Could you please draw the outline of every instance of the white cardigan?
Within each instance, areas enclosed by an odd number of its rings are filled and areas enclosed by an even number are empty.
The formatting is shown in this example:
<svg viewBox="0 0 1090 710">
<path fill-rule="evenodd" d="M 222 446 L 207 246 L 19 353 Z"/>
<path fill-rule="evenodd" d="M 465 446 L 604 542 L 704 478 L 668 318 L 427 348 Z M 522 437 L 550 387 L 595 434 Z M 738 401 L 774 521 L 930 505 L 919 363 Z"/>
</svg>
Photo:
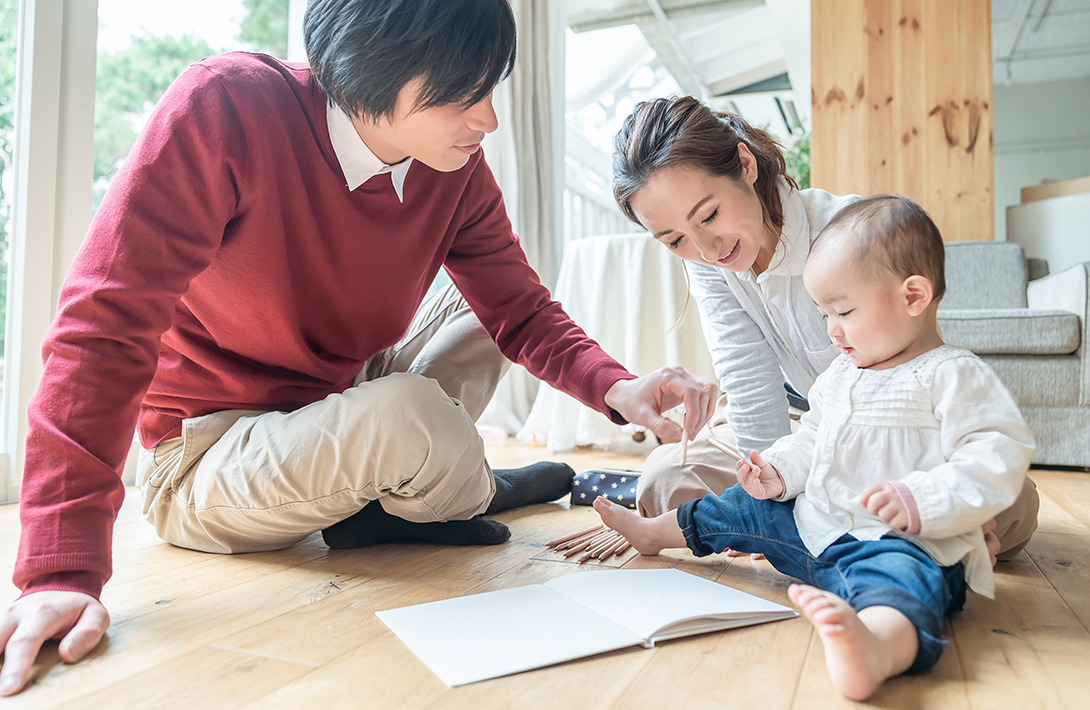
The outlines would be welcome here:
<svg viewBox="0 0 1090 710">
<path fill-rule="evenodd" d="M 784 219 L 781 237 L 767 270 L 757 277 L 751 271 L 737 273 L 709 265 L 687 262 L 692 291 L 697 301 L 714 369 L 728 398 L 729 420 L 741 451 L 764 450 L 777 439 L 791 432 L 784 386 L 785 381 L 805 397 L 816 378 L 839 355 L 828 336 L 824 322 L 803 284 L 802 271 L 811 243 L 836 212 L 860 198 L 856 196 L 839 197 L 818 189 L 796 191 L 781 179 L 779 190 Z"/>
<path fill-rule="evenodd" d="M 810 391 L 811 410 L 802 417 L 799 431 L 776 442 L 763 456 L 778 470 L 787 488 L 781 499 L 796 498 L 794 515 L 799 535 L 814 557 L 846 533 L 860 540 L 876 540 L 890 533 L 920 545 L 941 567 L 964 560 L 967 584 L 974 590 L 991 598 L 994 588 L 991 563 L 980 526 L 1013 503 L 1021 492 L 1035 442 L 1013 398 L 988 365 L 969 351 L 945 345 L 888 370 L 859 369 L 842 355 L 820 376 Z M 861 493 L 871 484 L 892 483 L 907 490 L 919 522 L 918 535 L 896 532 L 860 504 Z"/>
</svg>

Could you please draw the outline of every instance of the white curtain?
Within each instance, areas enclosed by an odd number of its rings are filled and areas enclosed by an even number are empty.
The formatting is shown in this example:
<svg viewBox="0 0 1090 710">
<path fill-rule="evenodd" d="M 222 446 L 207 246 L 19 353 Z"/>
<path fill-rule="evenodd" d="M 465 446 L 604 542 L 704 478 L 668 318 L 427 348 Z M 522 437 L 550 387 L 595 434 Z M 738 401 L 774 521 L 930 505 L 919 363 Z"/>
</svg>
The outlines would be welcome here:
<svg viewBox="0 0 1090 710">
<path fill-rule="evenodd" d="M 510 0 L 518 28 L 518 47 L 515 65 L 509 79 L 498 86 L 493 96 L 500 128 L 484 140 L 485 156 L 499 183 L 512 224 L 530 263 L 548 288 L 553 289 L 559 268 L 563 245 L 564 85 L 566 20 L 565 3 L 554 0 Z M 521 428 L 533 404 L 538 382 L 520 366 L 514 366 L 500 384 L 480 423 L 501 427 L 513 434 Z"/>
<path fill-rule="evenodd" d="M 485 153 L 503 192 L 508 212 L 529 261 L 549 289 L 555 284 L 562 248 L 561 236 L 564 144 L 564 38 L 566 29 L 564 3 L 553 0 L 510 0 L 518 28 L 518 48 L 515 65 L 509 79 L 498 86 L 494 95 L 500 125 L 496 132 L 485 139 Z"/>
<path fill-rule="evenodd" d="M 566 249 L 554 295 L 567 311 L 610 354 L 634 374 L 645 375 L 666 365 L 677 365 L 714 382 L 715 374 L 699 321 L 697 305 L 688 298 L 688 286 L 681 260 L 646 233 L 595 236 L 572 241 Z M 524 428 L 517 434 L 520 440 L 547 444 L 550 451 L 563 451 L 587 445 L 621 452 L 632 446 L 632 435 L 638 428 L 632 424 L 621 427 L 569 396 L 542 383 Z M 653 445 L 653 436 L 647 436 L 648 445 Z"/>
</svg>

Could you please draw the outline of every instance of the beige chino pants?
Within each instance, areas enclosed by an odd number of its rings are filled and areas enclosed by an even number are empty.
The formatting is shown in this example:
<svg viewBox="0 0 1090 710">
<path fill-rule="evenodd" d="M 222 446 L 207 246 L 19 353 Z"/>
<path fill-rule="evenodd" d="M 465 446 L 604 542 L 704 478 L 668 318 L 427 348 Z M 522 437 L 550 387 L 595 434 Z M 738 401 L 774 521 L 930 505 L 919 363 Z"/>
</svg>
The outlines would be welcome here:
<svg viewBox="0 0 1090 710">
<path fill-rule="evenodd" d="M 136 482 L 143 495 L 145 516 L 163 540 L 181 547 L 216 553 L 238 553 L 285 548 L 359 511 L 368 502 L 377 499 L 388 513 L 417 523 L 468 519 L 484 511 L 495 493 L 495 483 L 473 422 L 480 416 L 509 364 L 452 285 L 422 304 L 402 342 L 369 359 L 352 388 L 291 412 L 223 411 L 183 421 L 183 434 L 139 453 Z"/>
<path fill-rule="evenodd" d="M 735 460 L 707 442 L 709 434 L 735 448 L 736 440 L 727 418 L 726 395 L 720 397 L 714 416 L 687 448 L 685 465 L 681 465 L 681 447 L 677 443 L 656 447 L 647 458 L 637 488 L 637 507 L 642 516 L 651 517 L 676 509 L 684 502 L 701 498 L 708 494 L 717 496 L 737 482 Z M 1037 526 L 1039 499 L 1034 483 L 1027 477 L 1023 490 L 1013 506 L 997 516 L 995 532 L 1002 548 L 998 558 L 1002 560 L 1010 559 L 1026 546 Z M 792 432 L 798 429 L 794 411 L 792 417 Z"/>
</svg>

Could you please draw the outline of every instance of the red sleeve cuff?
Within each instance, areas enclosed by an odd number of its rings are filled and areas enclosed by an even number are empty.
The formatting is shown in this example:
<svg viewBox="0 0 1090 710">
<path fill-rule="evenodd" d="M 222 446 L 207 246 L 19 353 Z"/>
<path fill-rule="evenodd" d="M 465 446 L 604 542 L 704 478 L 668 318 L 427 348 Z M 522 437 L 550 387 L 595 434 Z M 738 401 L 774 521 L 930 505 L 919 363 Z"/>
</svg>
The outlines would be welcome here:
<svg viewBox="0 0 1090 710">
<path fill-rule="evenodd" d="M 20 598 L 29 594 L 42 591 L 67 591 L 85 593 L 99 600 L 105 582 L 98 574 L 88 571 L 72 571 L 44 574 L 34 578 L 25 586 Z"/>
<path fill-rule="evenodd" d="M 636 379 L 638 378 L 618 364 L 608 370 L 604 368 L 594 375 L 594 385 L 597 398 L 602 404 L 600 411 L 606 415 L 614 424 L 622 426 L 629 423 L 621 414 L 606 404 L 604 400 L 606 394 L 617 381 Z"/>
</svg>

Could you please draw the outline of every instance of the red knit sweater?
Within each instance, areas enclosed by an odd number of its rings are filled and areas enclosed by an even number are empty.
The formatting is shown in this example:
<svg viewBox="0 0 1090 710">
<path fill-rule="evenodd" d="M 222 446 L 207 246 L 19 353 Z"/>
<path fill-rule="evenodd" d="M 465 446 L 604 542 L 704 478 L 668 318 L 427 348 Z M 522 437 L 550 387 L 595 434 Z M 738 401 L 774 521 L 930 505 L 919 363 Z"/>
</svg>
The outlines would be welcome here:
<svg viewBox="0 0 1090 710">
<path fill-rule="evenodd" d="M 305 67 L 258 55 L 235 53 L 203 60 L 185 71 L 165 94 L 109 190 L 65 281 L 56 318 L 43 345 L 44 375 L 28 411 L 29 425 L 21 499 L 22 536 L 13 581 L 26 592 L 53 588 L 98 594 L 111 573 L 111 532 L 124 492 L 119 476 L 135 425 L 145 448 L 180 434 L 181 420 L 225 409 L 293 410 L 346 389 L 369 357 L 400 340 L 438 269 L 444 267 L 506 357 L 605 414 L 604 393 L 618 379 L 632 377 L 570 321 L 528 265 L 507 218 L 499 189 L 479 151 L 458 171 L 443 174 L 414 161 L 405 180 L 403 205 L 386 176 L 378 176 L 350 193 L 331 144 L 326 119 L 326 98 Z"/>
</svg>

